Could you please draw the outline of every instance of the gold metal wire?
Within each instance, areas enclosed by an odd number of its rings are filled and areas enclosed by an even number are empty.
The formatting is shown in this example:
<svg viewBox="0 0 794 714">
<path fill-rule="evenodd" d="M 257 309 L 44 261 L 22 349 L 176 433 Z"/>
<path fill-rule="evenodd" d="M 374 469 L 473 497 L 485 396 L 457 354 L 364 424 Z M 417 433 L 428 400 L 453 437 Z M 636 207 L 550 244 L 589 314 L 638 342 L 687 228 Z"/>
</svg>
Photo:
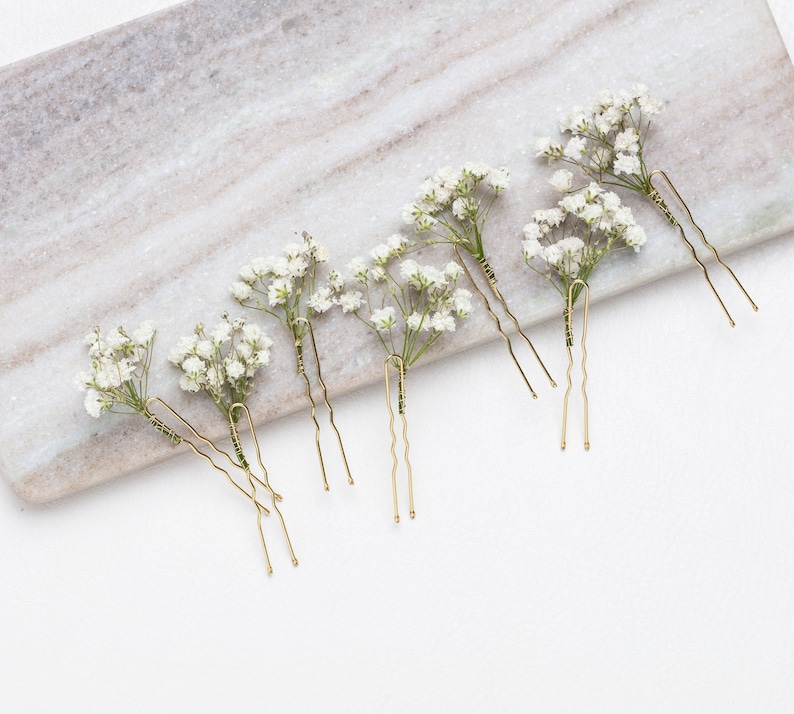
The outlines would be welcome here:
<svg viewBox="0 0 794 714">
<path fill-rule="evenodd" d="M 351 474 L 340 433 L 334 421 L 334 412 L 329 400 L 327 392 L 327 388 L 322 376 L 320 361 L 312 326 L 310 321 L 303 317 L 298 317 L 292 323 L 304 322 L 307 325 L 315 361 L 318 382 L 322 390 L 323 400 L 328 412 L 330 425 L 335 434 L 349 484 L 354 486 L 354 480 Z M 302 358 L 302 349 L 298 349 L 296 345 L 296 353 L 298 354 L 299 366 L 299 370 L 306 380 L 305 369 Z M 317 436 L 319 439 L 319 425 L 317 431 Z"/>
<path fill-rule="evenodd" d="M 398 464 L 396 453 L 396 435 L 394 429 L 394 414 L 391 404 L 391 397 L 389 368 L 390 364 L 395 366 L 398 371 L 398 407 L 403 427 L 402 431 L 404 446 L 404 456 L 406 465 L 409 497 L 409 514 L 411 518 L 415 518 L 414 500 L 412 478 L 412 470 L 409 458 L 409 442 L 407 434 L 407 422 L 405 414 L 406 407 L 405 390 L 405 374 L 404 363 L 400 355 L 390 354 L 384 362 L 384 375 L 387 407 L 390 419 L 389 426 L 391 441 L 391 453 L 393 464 L 391 477 L 392 483 L 394 514 L 395 524 L 400 522 L 398 506 L 396 475 Z"/>
<path fill-rule="evenodd" d="M 483 302 L 488 313 L 495 323 L 499 334 L 504 340 L 511 358 L 527 388 L 529 389 L 533 399 L 537 399 L 537 394 L 532 387 L 525 374 L 513 351 L 511 342 L 509 337 L 503 330 L 498 316 L 493 312 L 487 298 L 477 285 L 471 273 L 460 255 L 457 245 L 453 245 L 453 251 L 467 278 L 473 289 Z"/>
<path fill-rule="evenodd" d="M 266 546 L 261 526 L 261 514 L 267 515 L 270 511 L 257 500 L 253 480 L 260 481 L 248 475 L 248 481 L 252 488 L 250 493 L 238 484 L 227 471 L 216 464 L 210 456 L 202 451 L 190 440 L 180 436 L 168 427 L 150 411 L 150 405 L 156 403 L 166 410 L 171 416 L 180 422 L 200 441 L 209 447 L 216 455 L 224 457 L 236 468 L 240 468 L 231 458 L 228 454 L 216 448 L 213 443 L 198 433 L 190 424 L 159 397 L 151 397 L 144 403 L 144 412 L 150 422 L 160 431 L 166 430 L 178 438 L 180 443 L 186 443 L 193 452 L 205 460 L 216 470 L 223 474 L 229 483 L 250 500 L 257 510 L 257 521 L 261 544 L 265 558 L 268 572 L 272 574 L 273 570 Z M 264 486 L 264 482 L 259 482 Z"/>
<path fill-rule="evenodd" d="M 321 432 L 319 423 L 316 417 L 316 405 L 311 392 L 311 386 L 310 381 L 305 371 L 302 355 L 302 341 L 296 338 L 294 345 L 296 356 L 298 373 L 303 379 L 305 383 L 305 392 L 311 408 L 311 418 L 315 428 L 315 444 L 323 482 L 323 487 L 325 491 L 329 491 L 330 489 L 327 479 L 320 439 Z"/>
<path fill-rule="evenodd" d="M 557 384 L 550 374 L 531 341 L 527 335 L 523 332 L 519 322 L 509 308 L 506 301 L 498 287 L 495 275 L 493 269 L 485 258 L 477 258 L 478 261 L 488 281 L 492 292 L 501 305 L 503 310 L 507 316 L 512 322 L 518 335 L 522 338 L 531 351 L 546 375 L 552 388 L 556 388 Z"/>
<path fill-rule="evenodd" d="M 564 398 L 562 429 L 561 448 L 566 449 L 566 436 L 568 405 L 569 396 L 572 388 L 571 374 L 573 365 L 572 349 L 573 341 L 573 328 L 572 323 L 574 306 L 573 297 L 573 289 L 576 284 L 582 285 L 585 291 L 585 301 L 584 306 L 582 336 L 581 340 L 582 360 L 581 366 L 583 378 L 582 385 L 582 390 L 584 413 L 584 447 L 586 451 L 590 449 L 589 434 L 588 401 L 586 390 L 587 380 L 586 361 L 587 357 L 586 346 L 586 341 L 589 307 L 589 287 L 585 281 L 577 278 L 569 285 L 566 307 L 564 311 L 564 315 L 566 326 L 566 348 L 568 356 L 568 366 L 566 375 L 567 387 Z"/>
<path fill-rule="evenodd" d="M 234 420 L 234 412 L 241 409 L 246 417 L 254 446 L 256 457 L 264 479 L 259 481 L 271 495 L 272 506 L 279 519 L 285 540 L 294 566 L 298 566 L 298 561 L 295 555 L 283 516 L 276 502 L 283 499 L 273 490 L 269 483 L 268 473 L 261 456 L 261 452 L 250 411 L 247 406 L 242 403 L 234 403 L 229 410 L 229 423 L 235 449 L 242 453 L 237 426 Z M 246 466 L 245 470 L 252 488 L 252 498 L 255 498 L 256 491 L 250 468 Z M 258 513 L 257 522 L 262 543 L 264 548 L 264 537 L 261 527 L 261 513 Z"/>
<path fill-rule="evenodd" d="M 731 269 L 720 258 L 716 248 L 707 240 L 703 231 L 695 222 L 688 207 L 664 171 L 657 169 L 650 172 L 648 180 L 652 190 L 649 196 L 663 213 L 672 226 L 679 229 L 681 239 L 688 247 L 693 258 L 701 269 L 710 288 L 723 310 L 732 328 L 736 325 L 734 321 L 711 281 L 705 266 L 698 257 L 694 247 L 687 238 L 683 228 L 672 213 L 652 183 L 652 178 L 657 175 L 662 177 L 668 187 L 684 210 L 689 221 L 699 235 L 702 241 L 712 253 L 717 263 L 728 272 L 749 302 L 755 312 L 759 309 Z"/>
</svg>

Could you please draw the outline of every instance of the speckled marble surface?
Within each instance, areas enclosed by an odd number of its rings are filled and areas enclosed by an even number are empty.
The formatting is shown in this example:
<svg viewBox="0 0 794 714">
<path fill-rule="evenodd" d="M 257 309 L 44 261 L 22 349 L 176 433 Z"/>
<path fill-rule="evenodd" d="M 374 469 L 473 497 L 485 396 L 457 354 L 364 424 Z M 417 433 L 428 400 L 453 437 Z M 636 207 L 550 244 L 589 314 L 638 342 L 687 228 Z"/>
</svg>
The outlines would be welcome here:
<svg viewBox="0 0 794 714">
<path fill-rule="evenodd" d="M 0 165 L 1 297 L 0 398 L 5 413 L 0 468 L 17 492 L 31 501 L 47 501 L 169 456 L 174 449 L 139 419 L 86 416 L 72 376 L 86 364 L 82 337 L 95 323 L 106 327 L 154 318 L 161 329 L 151 388 L 211 435 L 224 428 L 208 404 L 182 396 L 164 357 L 168 347 L 198 320 L 213 321 L 222 309 L 238 310 L 227 290 L 240 265 L 256 255 L 274 252 L 304 229 L 331 247 L 333 263 L 341 264 L 402 227 L 399 213 L 421 180 L 440 166 L 478 160 L 509 166 L 514 182 L 491 217 L 490 252 L 505 295 L 525 326 L 559 312 L 558 297 L 520 263 L 520 230 L 532 210 L 550 202 L 549 170 L 528 151 L 534 137 L 554 130 L 560 111 L 589 100 L 595 91 L 645 81 L 667 106 L 645 151 L 650 163 L 669 172 L 712 241 L 725 255 L 793 228 L 791 110 L 794 105 L 794 71 L 765 1 L 741 0 L 715 14 L 708 2 L 597 2 L 527 3 L 519 10 L 507 2 L 348 3 L 234 1 L 189 3 L 0 70 Z M 595 300 L 691 265 L 685 249 L 659 214 L 635 201 L 631 203 L 650 236 L 647 249 L 604 265 L 591 283 Z M 325 379 L 335 394 L 378 379 L 382 355 L 370 335 L 342 317 L 321 321 L 317 336 L 323 350 Z M 272 325 L 276 345 L 272 367 L 251 402 L 258 420 L 268 420 L 304 406 L 289 347 Z M 483 310 L 434 354 L 435 358 L 496 337 Z M 741 296 L 722 281 L 719 286 L 738 320 L 753 319 Z M 751 293 L 755 276 L 739 276 Z M 725 320 L 714 303 L 714 320 Z"/>
</svg>

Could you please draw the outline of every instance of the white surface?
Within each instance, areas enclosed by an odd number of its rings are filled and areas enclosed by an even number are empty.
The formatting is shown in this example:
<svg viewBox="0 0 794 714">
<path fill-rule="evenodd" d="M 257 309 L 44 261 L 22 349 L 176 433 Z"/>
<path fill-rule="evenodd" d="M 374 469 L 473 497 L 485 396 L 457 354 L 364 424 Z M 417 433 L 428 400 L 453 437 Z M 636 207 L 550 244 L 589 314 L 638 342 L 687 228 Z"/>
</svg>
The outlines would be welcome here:
<svg viewBox="0 0 794 714">
<path fill-rule="evenodd" d="M 282 506 L 301 565 L 292 568 L 273 521 L 266 526 L 275 575 L 265 575 L 250 507 L 195 459 L 187 457 L 44 508 L 29 507 L 5 488 L 0 491 L 0 620 L 2 709 L 8 712 L 270 711 L 387 712 L 545 711 L 556 712 L 791 712 L 794 708 L 794 490 L 788 448 L 793 426 L 791 363 L 793 301 L 789 286 L 794 244 L 790 234 L 728 260 L 762 309 L 755 315 L 721 275 L 717 284 L 738 322 L 731 331 L 696 269 L 596 306 L 591 311 L 588 345 L 592 451 L 581 450 L 581 404 L 572 397 L 568 450 L 557 448 L 562 391 L 542 390 L 536 403 L 527 397 L 499 342 L 414 373 L 408 387 L 417 506 L 417 520 L 391 523 L 387 426 L 382 391 L 374 387 L 335 404 L 357 485 L 345 486 L 329 442 L 332 492 L 321 491 L 307 414 L 293 416 L 260 432 L 272 480 L 288 494 Z M 533 330 L 533 340 L 561 381 L 565 366 L 560 323 Z M 20 11 L 21 24 L 8 36 L 21 44 L 32 31 Z"/>
</svg>

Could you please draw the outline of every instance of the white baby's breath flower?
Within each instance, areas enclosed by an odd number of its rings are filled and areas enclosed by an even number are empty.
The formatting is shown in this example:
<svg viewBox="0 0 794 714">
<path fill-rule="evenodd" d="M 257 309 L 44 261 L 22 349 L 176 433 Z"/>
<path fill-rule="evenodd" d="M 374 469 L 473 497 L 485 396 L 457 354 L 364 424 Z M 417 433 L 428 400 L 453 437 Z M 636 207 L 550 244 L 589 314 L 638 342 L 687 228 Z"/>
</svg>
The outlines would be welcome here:
<svg viewBox="0 0 794 714">
<path fill-rule="evenodd" d="M 537 157 L 545 156 L 549 156 L 552 144 L 551 137 L 547 136 L 537 138 L 534 143 L 534 148 Z"/>
<path fill-rule="evenodd" d="M 144 347 L 149 347 L 156 331 L 155 323 L 152 320 L 148 320 L 141 323 L 132 333 L 133 341 L 138 345 Z"/>
<path fill-rule="evenodd" d="M 343 313 L 356 312 L 362 304 L 363 300 L 363 295 L 361 291 L 355 290 L 349 290 L 339 295 L 339 303 L 342 309 Z"/>
<path fill-rule="evenodd" d="M 210 339 L 214 345 L 219 346 L 230 340 L 232 329 L 230 324 L 226 321 L 222 321 L 213 329 L 209 336 Z"/>
<path fill-rule="evenodd" d="M 560 169 L 555 172 L 549 182 L 556 190 L 562 193 L 566 193 L 570 191 L 572 186 L 573 175 L 572 172 L 566 169 Z"/>
<path fill-rule="evenodd" d="M 641 225 L 634 224 L 634 225 L 628 227 L 625 234 L 624 239 L 627 245 L 632 247 L 635 252 L 639 252 L 641 246 L 642 246 L 646 243 L 647 237 L 645 232 Z"/>
<path fill-rule="evenodd" d="M 379 332 L 384 332 L 390 330 L 396 323 L 396 313 L 395 308 L 391 306 L 388 306 L 374 311 L 369 318 Z"/>
<path fill-rule="evenodd" d="M 388 247 L 393 251 L 395 255 L 404 251 L 409 245 L 409 241 L 403 234 L 395 233 L 390 236 L 385 242 Z"/>
<path fill-rule="evenodd" d="M 399 275 L 400 273 L 401 278 L 409 282 L 419 283 L 420 277 L 420 269 L 416 260 L 412 259 L 406 259 L 401 261 Z"/>
<path fill-rule="evenodd" d="M 409 330 L 415 331 L 419 332 L 422 328 L 426 329 L 430 329 L 428 325 L 424 324 L 424 316 L 415 311 L 406 318 L 406 325 Z"/>
<path fill-rule="evenodd" d="M 634 127 L 630 127 L 627 129 L 617 134 L 614 141 L 614 148 L 616 152 L 626 152 L 632 154 L 636 154 L 639 150 L 639 134 Z"/>
<path fill-rule="evenodd" d="M 84 405 L 89 415 L 97 419 L 108 407 L 105 400 L 100 392 L 92 388 L 86 389 L 86 394 L 84 400 Z"/>
<path fill-rule="evenodd" d="M 566 144 L 562 152 L 563 156 L 577 162 L 580 160 L 587 146 L 586 140 L 580 136 L 573 136 Z"/>
<path fill-rule="evenodd" d="M 452 294 L 452 300 L 455 311 L 458 318 L 463 318 L 469 315 L 473 308 L 471 301 L 472 293 L 468 290 L 464 288 L 456 288 Z"/>
<path fill-rule="evenodd" d="M 370 254 L 373 260 L 378 264 L 383 265 L 387 263 L 395 254 L 392 248 L 391 248 L 385 243 L 381 243 L 371 250 Z"/>
<path fill-rule="evenodd" d="M 129 338 L 120 330 L 117 328 L 109 331 L 105 339 L 105 342 L 108 348 L 114 351 L 122 351 L 130 342 Z"/>
<path fill-rule="evenodd" d="M 423 216 L 423 210 L 415 203 L 410 204 L 406 204 L 403 209 L 402 214 L 403 221 L 407 224 L 413 224 Z"/>
<path fill-rule="evenodd" d="M 229 383 L 232 384 L 246 373 L 246 367 L 241 361 L 227 357 L 223 362 L 226 373 L 226 378 Z"/>
<path fill-rule="evenodd" d="M 457 262 L 451 261 L 447 263 L 444 269 L 444 272 L 447 277 L 453 281 L 457 281 L 462 273 L 462 268 Z"/>
<path fill-rule="evenodd" d="M 366 284 L 368 278 L 369 268 L 365 260 L 360 257 L 354 257 L 347 265 L 347 271 L 351 278 L 362 284 Z"/>
<path fill-rule="evenodd" d="M 527 262 L 539 255 L 543 254 L 543 247 L 540 243 L 537 238 L 528 238 L 522 241 L 522 248 L 524 257 Z M 535 224 L 529 224 L 534 226 Z"/>
<path fill-rule="evenodd" d="M 622 173 L 631 175 L 640 173 L 641 168 L 639 156 L 633 154 L 617 153 L 613 166 L 614 173 L 618 175 Z"/>
<path fill-rule="evenodd" d="M 268 286 L 268 300 L 271 307 L 284 304 L 291 295 L 294 287 L 294 281 L 290 278 L 275 278 L 272 283 Z"/>
<path fill-rule="evenodd" d="M 587 204 L 586 197 L 582 192 L 577 192 L 565 196 L 560 202 L 563 211 L 569 214 L 578 214 L 582 212 Z"/>
<path fill-rule="evenodd" d="M 468 219 L 475 220 L 477 213 L 477 203 L 470 197 L 458 197 L 452 204 L 452 213 L 460 220 Z"/>
<path fill-rule="evenodd" d="M 251 296 L 253 291 L 252 287 L 249 283 L 242 281 L 237 281 L 232 284 L 231 291 L 235 299 L 239 301 L 248 300 Z"/>
<path fill-rule="evenodd" d="M 435 312 L 431 317 L 430 326 L 433 331 L 438 332 L 455 332 L 456 326 L 454 316 L 447 310 Z"/>
<path fill-rule="evenodd" d="M 488 184 L 497 192 L 508 188 L 510 184 L 509 170 L 506 167 L 490 168 L 487 177 Z"/>
<path fill-rule="evenodd" d="M 195 345 L 194 354 L 204 360 L 210 359 L 216 353 L 216 343 L 211 339 L 197 339 Z M 217 343 L 219 345 L 227 340 L 222 341 Z"/>
<path fill-rule="evenodd" d="M 662 103 L 658 100 L 650 96 L 641 96 L 638 100 L 639 106 L 643 114 L 649 117 L 659 115 L 662 110 Z"/>
<path fill-rule="evenodd" d="M 526 224 L 523 228 L 523 233 L 526 239 L 531 240 L 539 240 L 542 235 L 540 228 L 537 223 L 533 222 Z"/>
<path fill-rule="evenodd" d="M 345 281 L 341 274 L 335 270 L 331 270 L 328 275 L 328 284 L 331 289 L 334 293 L 339 293 L 344 289 L 344 285 Z"/>
<path fill-rule="evenodd" d="M 316 312 L 321 313 L 325 312 L 331 308 L 334 304 L 334 296 L 331 287 L 323 286 L 310 296 L 308 300 L 308 306 Z"/>
</svg>

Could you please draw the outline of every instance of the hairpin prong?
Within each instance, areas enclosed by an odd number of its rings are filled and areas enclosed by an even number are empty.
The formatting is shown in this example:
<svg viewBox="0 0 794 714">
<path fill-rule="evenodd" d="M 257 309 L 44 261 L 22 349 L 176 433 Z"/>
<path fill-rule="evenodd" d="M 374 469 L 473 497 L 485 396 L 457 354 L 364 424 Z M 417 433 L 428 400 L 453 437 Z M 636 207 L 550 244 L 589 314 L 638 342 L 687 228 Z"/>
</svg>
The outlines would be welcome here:
<svg viewBox="0 0 794 714">
<path fill-rule="evenodd" d="M 660 175 L 685 212 L 689 221 L 698 234 L 705 245 L 711 252 L 719 265 L 726 270 L 749 302 L 755 312 L 759 309 L 729 266 L 722 261 L 716 249 L 707 239 L 701 228 L 696 224 L 688 207 L 664 171 L 657 169 L 650 172 L 648 176 L 648 182 L 652 190 L 649 196 L 664 214 L 670 224 L 679 229 L 680 237 L 689 249 L 693 258 L 701 269 L 710 288 L 723 310 L 729 321 L 730 325 L 734 327 L 735 323 L 716 289 L 712 283 L 705 265 L 699 259 L 692 243 L 687 239 L 684 229 L 672 213 L 652 183 L 652 177 Z"/>
<path fill-rule="evenodd" d="M 405 397 L 405 374 L 404 363 L 400 355 L 392 354 L 384 360 L 384 376 L 386 392 L 386 401 L 390 419 L 389 426 L 391 438 L 391 452 L 393 464 L 392 469 L 392 486 L 395 524 L 400 522 L 398 506 L 396 475 L 398 464 L 396 453 L 396 443 L 397 439 L 394 427 L 394 414 L 391 403 L 391 397 L 389 367 L 394 366 L 398 372 L 398 409 L 402 422 L 402 431 L 404 446 L 404 456 L 406 465 L 409 497 L 409 514 L 411 518 L 415 517 L 412 477 L 412 470 L 409 458 L 409 443 L 407 433 L 407 422 L 405 412 L 406 408 Z"/>
<path fill-rule="evenodd" d="M 310 416 L 315 428 L 315 445 L 323 483 L 323 487 L 325 491 L 329 491 L 330 489 L 327 479 L 320 439 L 321 432 L 319 423 L 316 417 L 316 404 L 312 395 L 310 381 L 306 373 L 303 358 L 303 344 L 301 339 L 297 338 L 293 342 L 296 355 L 297 365 L 297 373 L 303 378 L 305 385 L 305 393 L 310 405 Z"/>
<path fill-rule="evenodd" d="M 327 388 L 322 376 L 320 361 L 312 326 L 311 322 L 306 317 L 298 317 L 293 321 L 293 325 L 300 322 L 307 326 L 315 361 L 317 379 L 322 391 L 323 400 L 328 412 L 330 425 L 334 432 L 338 443 L 339 449 L 349 484 L 354 486 L 354 480 L 351 474 L 340 433 L 334 421 L 334 412 L 327 393 Z M 305 365 L 302 360 L 302 349 L 299 351 L 296 344 L 296 352 L 299 352 L 299 370 L 303 375 L 307 385 L 307 392 L 310 391 L 308 378 L 305 372 Z M 318 441 L 318 452 L 319 450 L 319 425 L 315 418 L 316 434 Z M 309 393 L 309 398 L 313 408 L 314 403 Z M 327 480 L 325 482 L 326 491 L 328 489 Z M 321 469 L 323 462 L 320 454 Z M 314 410 L 312 413 L 314 419 Z M 323 469 L 324 479 L 325 474 Z"/>
<path fill-rule="evenodd" d="M 587 380 L 586 361 L 587 357 L 586 346 L 586 341 L 589 307 L 589 287 L 585 281 L 577 278 L 569 284 L 566 307 L 564 311 L 566 336 L 566 347 L 568 358 L 568 366 L 566 374 L 567 388 L 564 396 L 561 445 L 562 450 L 566 448 L 566 437 L 568 402 L 572 386 L 571 374 L 573 365 L 572 349 L 573 345 L 573 336 L 574 286 L 578 284 L 582 286 L 585 292 L 585 298 L 583 314 L 583 322 L 581 343 L 582 357 L 581 367 L 582 371 L 582 390 L 584 414 L 584 447 L 586 451 L 590 449 L 589 434 L 588 401 L 586 390 Z"/>
<path fill-rule="evenodd" d="M 258 464 L 263 475 L 263 480 L 259 481 L 271 495 L 272 506 L 280 522 L 284 537 L 288 547 L 293 564 L 297 566 L 298 562 L 293 549 L 283 516 L 276 502 L 283 499 L 270 487 L 268 473 L 262 459 L 261 452 L 250 411 L 246 405 L 240 402 L 231 405 L 229 412 L 230 431 L 235 441 L 235 449 L 243 450 L 240 444 L 237 423 L 234 418 L 235 410 L 242 410 L 246 417 L 251 435 Z M 255 498 L 256 491 L 249 466 L 245 468 L 252 490 L 252 498 Z M 257 522 L 262 542 L 264 547 L 264 538 L 261 528 L 261 514 L 258 514 Z"/>
<path fill-rule="evenodd" d="M 457 244 L 453 244 L 453 251 L 467 278 L 474 291 L 480 298 L 485 306 L 487 312 L 491 318 L 495 323 L 498 333 L 505 341 L 509 354 L 521 377 L 531 394 L 533 399 L 537 399 L 537 394 L 532 387 L 514 353 L 509 336 L 503 331 L 499 318 L 493 311 L 489 303 L 487 298 L 477 285 L 465 262 L 460 255 Z"/>
<path fill-rule="evenodd" d="M 556 388 L 557 384 L 550 374 L 531 341 L 528 336 L 524 333 L 519 322 L 510 309 L 506 301 L 498 287 L 494 271 L 488 262 L 484 257 L 478 257 L 478 261 L 487 279 L 492 292 L 501 305 L 507 317 L 511 320 L 518 335 L 526 344 L 545 373 L 550 383 L 551 387 Z M 463 262 L 458 254 L 459 262 Z"/>
<path fill-rule="evenodd" d="M 180 422 L 200 441 L 208 446 L 214 453 L 227 459 L 234 466 L 240 468 L 226 453 L 217 449 L 212 442 L 199 434 L 190 424 L 159 397 L 151 397 L 146 400 L 144 407 L 145 414 L 160 432 L 163 427 L 179 438 L 181 443 L 187 444 L 193 452 L 204 459 L 216 470 L 223 474 L 229 483 L 250 500 L 257 510 L 257 524 L 260 542 L 266 562 L 268 573 L 272 573 L 273 569 L 267 549 L 261 524 L 261 516 L 269 514 L 269 510 L 259 502 L 256 496 L 256 491 L 248 470 L 244 470 L 248 478 L 252 491 L 248 492 L 237 483 L 226 470 L 217 465 L 210 456 L 202 451 L 189 439 L 179 436 L 152 413 L 150 407 L 152 403 L 157 403 L 163 408 L 174 418 Z"/>
</svg>

